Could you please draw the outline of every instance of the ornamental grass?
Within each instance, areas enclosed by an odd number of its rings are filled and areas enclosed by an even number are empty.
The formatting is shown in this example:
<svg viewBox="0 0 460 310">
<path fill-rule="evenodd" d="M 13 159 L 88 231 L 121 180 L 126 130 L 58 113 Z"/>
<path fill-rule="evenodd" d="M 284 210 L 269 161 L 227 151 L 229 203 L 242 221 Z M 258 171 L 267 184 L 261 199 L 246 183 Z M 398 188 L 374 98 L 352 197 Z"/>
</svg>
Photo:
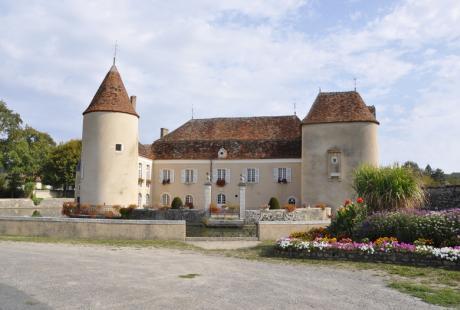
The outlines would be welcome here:
<svg viewBox="0 0 460 310">
<path fill-rule="evenodd" d="M 425 201 L 425 194 L 421 186 L 421 182 L 418 176 L 416 176 L 412 170 L 407 168 L 398 166 L 380 167 L 376 167 L 367 165 L 363 165 L 354 172 L 353 186 L 355 190 L 366 202 L 369 212 L 372 213 L 382 211 L 391 211 L 408 208 L 417 208 L 423 205 Z"/>
</svg>

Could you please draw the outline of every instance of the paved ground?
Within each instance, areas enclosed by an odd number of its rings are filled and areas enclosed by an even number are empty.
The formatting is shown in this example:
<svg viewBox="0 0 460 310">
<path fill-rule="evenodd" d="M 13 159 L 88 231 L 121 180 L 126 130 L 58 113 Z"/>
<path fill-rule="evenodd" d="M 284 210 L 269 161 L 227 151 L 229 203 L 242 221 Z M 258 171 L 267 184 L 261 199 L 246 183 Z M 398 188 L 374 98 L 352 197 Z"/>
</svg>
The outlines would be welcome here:
<svg viewBox="0 0 460 310">
<path fill-rule="evenodd" d="M 0 309 L 209 309 L 401 309 L 436 309 L 416 299 L 385 287 L 383 279 L 366 271 L 351 271 L 326 267 L 274 264 L 214 256 L 208 256 L 188 251 L 142 248 L 114 248 L 106 246 L 90 246 L 12 242 L 0 242 Z"/>
<path fill-rule="evenodd" d="M 261 243 L 260 241 L 224 241 L 226 242 L 218 241 L 187 241 L 187 243 L 191 244 L 198 247 L 205 249 L 220 249 L 227 250 L 234 249 L 247 248 L 254 247 Z"/>
</svg>

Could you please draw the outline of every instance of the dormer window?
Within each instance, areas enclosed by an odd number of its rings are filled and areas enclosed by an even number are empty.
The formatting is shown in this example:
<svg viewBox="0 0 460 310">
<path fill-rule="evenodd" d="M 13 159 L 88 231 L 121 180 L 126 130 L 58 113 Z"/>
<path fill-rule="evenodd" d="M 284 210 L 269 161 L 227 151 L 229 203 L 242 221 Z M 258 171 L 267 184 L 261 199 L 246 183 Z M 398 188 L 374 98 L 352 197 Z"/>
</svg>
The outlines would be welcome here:
<svg viewBox="0 0 460 310">
<path fill-rule="evenodd" d="M 227 152 L 224 148 L 220 148 L 218 152 L 218 158 L 227 158 Z"/>
<path fill-rule="evenodd" d="M 334 149 L 328 151 L 328 175 L 330 179 L 334 179 L 339 180 L 341 177 L 341 152 L 338 150 Z"/>
</svg>

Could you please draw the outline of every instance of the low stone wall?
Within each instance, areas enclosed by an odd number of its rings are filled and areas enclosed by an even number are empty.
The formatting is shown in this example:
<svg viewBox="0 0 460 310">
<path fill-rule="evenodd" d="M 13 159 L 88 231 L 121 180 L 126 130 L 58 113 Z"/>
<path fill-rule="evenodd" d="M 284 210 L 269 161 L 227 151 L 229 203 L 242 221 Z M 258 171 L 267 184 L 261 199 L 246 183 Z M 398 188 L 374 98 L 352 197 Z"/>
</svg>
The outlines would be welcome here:
<svg viewBox="0 0 460 310">
<path fill-rule="evenodd" d="M 185 240 L 186 228 L 185 221 L 156 221 L 134 220 L 90 219 L 64 218 L 48 218 L 44 217 L 40 218 L 16 217 L 0 217 L 0 235 L 29 236 L 37 236 L 61 238 L 100 239 L 152 240 L 154 239 L 163 240 Z"/>
<path fill-rule="evenodd" d="M 260 221 L 322 221 L 329 220 L 331 213 L 331 208 L 299 208 L 292 212 L 283 209 L 275 210 L 245 210 L 245 224 L 254 224 Z"/>
<path fill-rule="evenodd" d="M 460 269 L 460 261 L 455 262 L 444 260 L 428 255 L 420 255 L 409 253 L 375 253 L 371 255 L 360 252 L 344 251 L 295 251 L 291 249 L 284 250 L 275 247 L 274 255 L 279 257 L 300 258 L 327 260 L 336 260 L 357 261 L 368 262 L 391 263 L 421 266 L 441 266 L 450 267 L 456 269 Z"/>
<path fill-rule="evenodd" d="M 31 199 L 0 199 L 0 216 L 31 216 L 35 210 L 39 211 L 42 216 L 55 217 L 61 217 L 62 204 L 67 201 L 74 201 L 74 198 L 48 198 L 41 201 L 41 203 L 36 207 Z"/>
<path fill-rule="evenodd" d="M 449 186 L 433 187 L 429 187 L 425 189 L 427 194 L 427 199 L 426 208 L 432 210 L 441 210 L 455 208 L 460 208 L 460 185 L 447 185 Z"/>
<path fill-rule="evenodd" d="M 320 220 L 316 221 L 259 221 L 258 226 L 258 236 L 260 241 L 272 240 L 276 240 L 290 235 L 291 233 L 299 231 L 306 231 L 310 230 L 314 228 L 325 227 L 330 224 L 330 220 Z"/>
<path fill-rule="evenodd" d="M 203 218 L 207 217 L 205 210 L 184 209 L 176 210 L 151 210 L 135 209 L 131 214 L 130 219 L 155 220 L 183 220 L 187 222 L 187 224 L 201 224 Z"/>
</svg>

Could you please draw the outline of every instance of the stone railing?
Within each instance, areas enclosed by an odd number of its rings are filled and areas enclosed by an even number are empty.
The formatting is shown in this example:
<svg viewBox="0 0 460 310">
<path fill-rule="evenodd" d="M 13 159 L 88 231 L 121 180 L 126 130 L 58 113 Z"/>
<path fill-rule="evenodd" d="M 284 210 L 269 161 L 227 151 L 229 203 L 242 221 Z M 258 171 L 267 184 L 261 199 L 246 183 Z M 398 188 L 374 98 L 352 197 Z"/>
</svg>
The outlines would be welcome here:
<svg viewBox="0 0 460 310">
<path fill-rule="evenodd" d="M 245 224 L 253 224 L 257 223 L 261 221 L 265 222 L 276 221 L 326 221 L 330 219 L 331 213 L 331 208 L 300 208 L 295 210 L 291 212 L 282 209 L 278 210 L 246 210 L 245 215 Z"/>
</svg>

